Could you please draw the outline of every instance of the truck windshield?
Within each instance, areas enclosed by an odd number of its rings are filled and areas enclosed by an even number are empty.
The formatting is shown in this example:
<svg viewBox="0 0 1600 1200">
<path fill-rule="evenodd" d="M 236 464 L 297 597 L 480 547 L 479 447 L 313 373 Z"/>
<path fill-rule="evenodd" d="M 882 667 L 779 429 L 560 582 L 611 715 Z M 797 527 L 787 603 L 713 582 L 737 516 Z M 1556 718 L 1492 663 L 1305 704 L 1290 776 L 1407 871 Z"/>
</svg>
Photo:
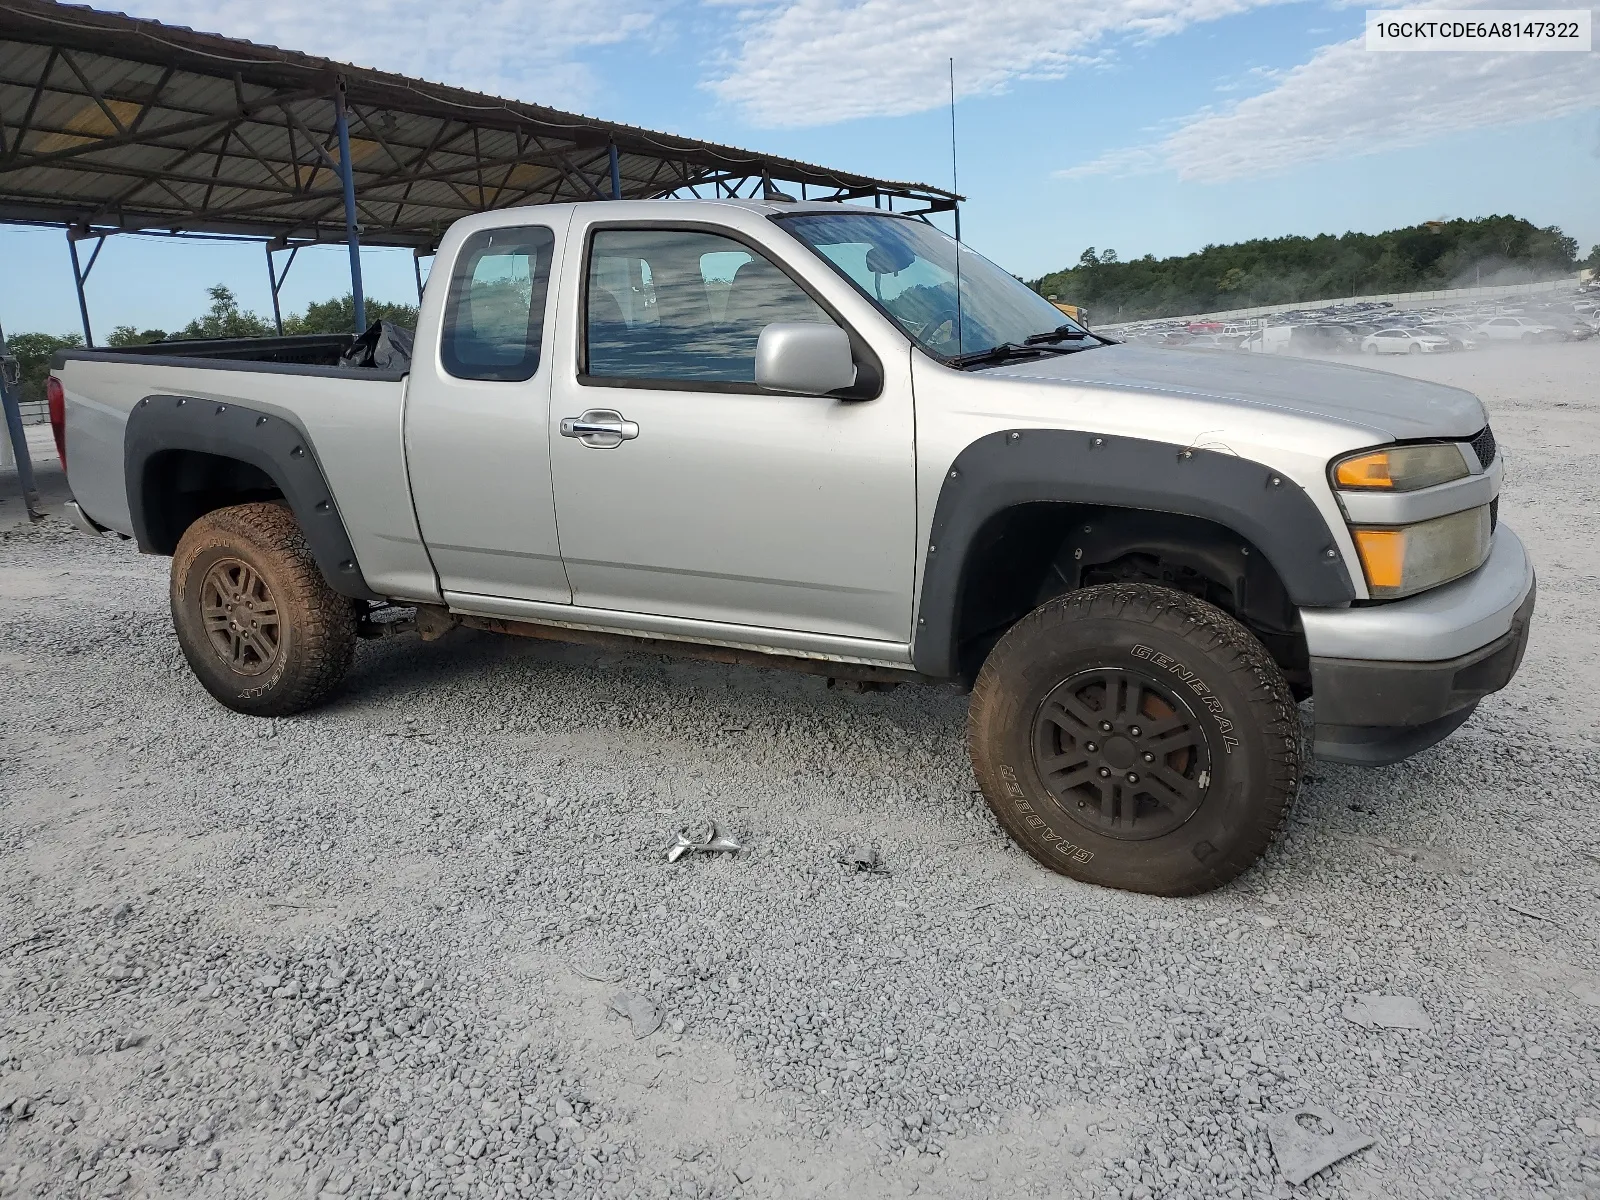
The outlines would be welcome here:
<svg viewBox="0 0 1600 1200">
<path fill-rule="evenodd" d="M 891 317 L 923 348 L 941 359 L 970 358 L 998 347 L 1025 346 L 1029 339 L 1044 340 L 1057 333 L 1082 338 L 1081 328 L 1053 305 L 1007 272 L 964 246 L 960 246 L 960 292 L 959 321 L 955 278 L 958 245 L 953 238 L 921 220 L 882 213 L 803 213 L 778 220 Z M 1097 344 L 1084 339 L 1078 345 Z"/>
</svg>

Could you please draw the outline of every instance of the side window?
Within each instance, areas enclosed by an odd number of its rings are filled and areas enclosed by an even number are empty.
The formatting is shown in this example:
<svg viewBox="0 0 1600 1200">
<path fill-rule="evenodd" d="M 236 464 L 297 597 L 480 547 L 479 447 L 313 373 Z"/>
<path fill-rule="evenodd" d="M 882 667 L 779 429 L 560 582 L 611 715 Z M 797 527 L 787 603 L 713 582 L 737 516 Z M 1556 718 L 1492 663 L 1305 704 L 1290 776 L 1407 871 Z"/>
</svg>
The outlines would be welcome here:
<svg viewBox="0 0 1600 1200">
<path fill-rule="evenodd" d="M 832 323 L 830 317 L 796 282 L 766 258 L 737 241 L 714 234 L 681 230 L 601 230 L 592 235 L 587 279 L 586 374 L 593 378 L 753 384 L 756 345 L 762 328 L 774 322 Z"/>
<path fill-rule="evenodd" d="M 552 231 L 539 225 L 482 231 L 467 238 L 457 255 L 442 324 L 440 353 L 444 369 L 455 378 L 500 381 L 526 381 L 538 370 L 547 290 L 554 239 Z"/>
</svg>

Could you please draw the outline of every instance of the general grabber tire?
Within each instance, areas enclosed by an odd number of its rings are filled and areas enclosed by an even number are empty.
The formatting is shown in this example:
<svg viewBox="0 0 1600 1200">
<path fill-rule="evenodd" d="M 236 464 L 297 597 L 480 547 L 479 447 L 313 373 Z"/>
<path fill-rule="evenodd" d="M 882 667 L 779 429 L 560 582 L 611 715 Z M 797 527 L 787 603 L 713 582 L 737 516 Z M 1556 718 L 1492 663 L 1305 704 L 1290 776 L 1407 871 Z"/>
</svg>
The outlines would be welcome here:
<svg viewBox="0 0 1600 1200">
<path fill-rule="evenodd" d="M 174 626 L 184 655 L 200 683 L 223 705 L 250 715 L 283 716 L 310 708 L 326 698 L 344 676 L 353 658 L 357 619 L 351 601 L 330 588 L 314 560 L 294 515 L 279 503 L 252 503 L 214 510 L 194 522 L 182 536 L 171 566 L 170 597 Z"/>
<path fill-rule="evenodd" d="M 1045 866 L 1085 882 L 1168 897 L 1206 892 L 1233 880 L 1262 854 L 1280 827 L 1298 784 L 1302 753 L 1299 717 L 1288 685 L 1259 640 L 1217 607 L 1178 591 L 1139 582 L 1094 586 L 1052 599 L 1019 621 L 993 648 L 976 681 L 969 708 L 968 737 L 974 772 L 993 811 L 1011 837 Z"/>
</svg>

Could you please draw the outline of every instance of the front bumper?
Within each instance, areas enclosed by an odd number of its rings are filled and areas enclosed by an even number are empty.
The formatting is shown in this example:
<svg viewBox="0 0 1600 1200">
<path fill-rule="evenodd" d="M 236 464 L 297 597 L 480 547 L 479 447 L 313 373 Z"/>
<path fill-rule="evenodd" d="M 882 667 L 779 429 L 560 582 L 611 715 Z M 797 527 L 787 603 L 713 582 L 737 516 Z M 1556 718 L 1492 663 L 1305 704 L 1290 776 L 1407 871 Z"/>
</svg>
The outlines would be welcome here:
<svg viewBox="0 0 1600 1200">
<path fill-rule="evenodd" d="M 1406 600 L 1341 610 L 1301 610 L 1310 658 L 1316 721 L 1313 751 L 1320 759 L 1377 766 L 1395 762 L 1428 748 L 1465 723 L 1483 696 L 1503 688 L 1520 668 L 1537 596 L 1534 570 L 1519 539 L 1505 526 L 1499 527 L 1489 559 L 1472 575 Z"/>
</svg>

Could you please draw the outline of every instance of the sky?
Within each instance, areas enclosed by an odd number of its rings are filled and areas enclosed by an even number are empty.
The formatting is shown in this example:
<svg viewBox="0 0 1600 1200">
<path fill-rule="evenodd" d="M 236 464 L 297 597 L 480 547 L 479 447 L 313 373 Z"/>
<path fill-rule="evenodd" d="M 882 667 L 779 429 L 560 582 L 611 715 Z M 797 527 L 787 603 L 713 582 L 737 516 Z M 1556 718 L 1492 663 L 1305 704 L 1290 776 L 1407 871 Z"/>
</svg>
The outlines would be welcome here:
<svg viewBox="0 0 1600 1200">
<path fill-rule="evenodd" d="M 1161 257 L 1248 238 L 1390 229 L 1432 219 L 1509 213 L 1561 228 L 1587 249 L 1600 242 L 1600 53 L 1383 53 L 1364 50 L 1365 8 L 1313 0 L 1105 0 L 1081 7 L 1045 0 L 354 0 L 335 7 L 306 0 L 129 0 L 122 11 L 582 113 L 885 177 L 948 186 L 952 180 L 949 69 L 955 59 L 957 164 L 964 237 L 978 250 L 1026 279 L 1075 263 L 1085 247 Z M 207 286 L 226 282 L 249 309 L 270 315 L 270 295 L 261 247 L 119 236 L 108 241 L 87 286 L 94 327 L 178 328 L 205 308 Z M 80 323 L 63 233 L 0 226 L 0 324 L 8 331 L 75 331 Z M 342 247 L 303 250 L 282 292 L 286 312 L 349 290 L 348 262 Z M 415 301 L 410 252 L 374 249 L 362 255 L 368 295 Z"/>
</svg>

